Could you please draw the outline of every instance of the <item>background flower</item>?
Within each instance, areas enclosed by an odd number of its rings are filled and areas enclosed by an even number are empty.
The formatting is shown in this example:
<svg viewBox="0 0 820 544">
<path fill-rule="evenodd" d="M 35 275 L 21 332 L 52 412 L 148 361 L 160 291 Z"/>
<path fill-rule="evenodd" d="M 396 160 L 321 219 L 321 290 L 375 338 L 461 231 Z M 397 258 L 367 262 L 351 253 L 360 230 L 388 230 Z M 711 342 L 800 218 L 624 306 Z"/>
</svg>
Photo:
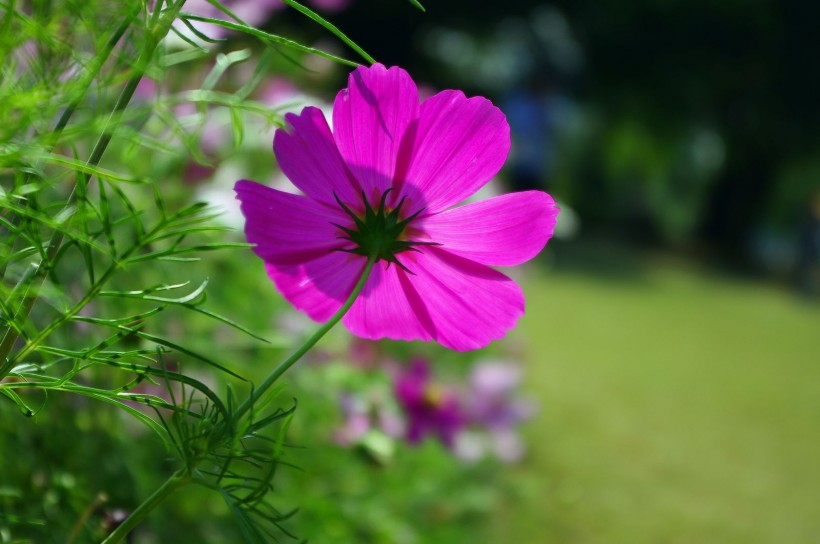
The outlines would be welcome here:
<svg viewBox="0 0 820 544">
<path fill-rule="evenodd" d="M 416 357 L 411 363 L 408 369 L 397 377 L 395 388 L 396 396 L 404 410 L 407 420 L 406 438 L 410 444 L 417 444 L 429 435 L 435 436 L 445 445 L 450 447 L 454 445 L 457 433 L 462 429 L 465 421 L 455 392 L 431 380 L 429 364 L 424 360 Z"/>
<path fill-rule="evenodd" d="M 513 462 L 521 459 L 525 452 L 525 445 L 517 430 L 520 423 L 534 415 L 536 406 L 530 401 L 518 396 L 522 372 L 519 366 L 511 362 L 499 360 L 483 360 L 473 366 L 468 381 L 468 386 L 463 392 L 462 403 L 469 430 L 459 435 L 455 449 L 456 453 L 467 459 L 476 460 L 489 453 L 506 462 Z"/>
</svg>

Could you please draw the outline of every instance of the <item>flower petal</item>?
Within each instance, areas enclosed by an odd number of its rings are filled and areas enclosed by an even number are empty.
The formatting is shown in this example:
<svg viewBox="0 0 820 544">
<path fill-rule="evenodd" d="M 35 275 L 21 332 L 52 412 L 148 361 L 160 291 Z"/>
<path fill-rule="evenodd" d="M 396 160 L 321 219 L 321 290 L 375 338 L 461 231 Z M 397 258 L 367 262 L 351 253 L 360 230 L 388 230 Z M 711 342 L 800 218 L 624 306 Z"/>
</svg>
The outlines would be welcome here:
<svg viewBox="0 0 820 544">
<path fill-rule="evenodd" d="M 526 191 L 503 195 L 472 203 L 419 219 L 415 226 L 425 232 L 433 242 L 440 243 L 442 249 L 480 263 L 492 266 L 511 266 L 520 264 L 534 257 L 552 236 L 559 209 L 549 194 L 539 191 Z"/>
<path fill-rule="evenodd" d="M 384 191 L 393 186 L 399 152 L 410 143 L 402 143 L 409 125 L 417 119 L 419 110 L 418 90 L 407 72 L 397 67 L 386 68 L 379 63 L 369 67 L 359 67 L 350 74 L 347 88 L 340 91 L 336 98 L 333 109 L 333 130 L 337 146 L 346 163 L 371 200 L 376 203 Z"/>
<path fill-rule="evenodd" d="M 398 257 L 414 274 L 409 274 L 395 265 L 387 267 L 382 263 L 378 263 L 362 294 L 342 321 L 353 334 L 373 339 L 384 338 L 407 340 L 435 340 L 445 346 L 462 352 L 485 347 L 490 341 L 502 338 L 524 312 L 524 297 L 519 287 L 508 277 L 490 268 L 434 247 L 427 247 L 420 253 L 403 253 Z"/>
<path fill-rule="evenodd" d="M 297 309 L 303 311 L 314 320 L 321 322 L 327 321 L 341 306 L 350 294 L 361 274 L 366 263 L 366 258 L 342 252 L 329 252 L 313 260 L 301 264 L 281 266 L 266 262 L 265 268 L 269 276 L 286 299 Z"/>
<path fill-rule="evenodd" d="M 293 130 L 278 129 L 274 136 L 273 148 L 280 168 L 296 187 L 313 199 L 335 205 L 334 191 L 345 203 L 359 202 L 361 188 L 345 166 L 322 111 L 315 107 L 305 107 L 300 115 L 288 114 L 285 118 Z"/>
<path fill-rule="evenodd" d="M 436 328 L 436 340 L 443 345 L 459 351 L 465 351 L 485 347 L 493 340 L 503 338 L 508 330 L 515 326 L 518 319 L 524 312 L 524 296 L 519 286 L 504 274 L 480 264 L 448 253 L 436 248 L 427 248 L 424 254 L 419 256 L 416 267 L 406 264 L 416 273 L 415 284 L 418 291 L 424 294 L 425 303 Z"/>
<path fill-rule="evenodd" d="M 389 265 L 384 261 L 380 261 L 374 266 L 371 276 L 357 300 L 343 319 L 343 324 L 355 335 L 372 339 L 388 338 L 396 340 L 419 340 L 429 341 L 432 337 L 431 333 L 434 329 L 432 322 L 419 295 L 413 288 L 406 272 L 394 264 Z"/>
<path fill-rule="evenodd" d="M 421 103 L 418 123 L 415 132 L 408 172 L 397 176 L 410 186 L 406 191 L 411 197 L 421 195 L 428 212 L 437 212 L 460 202 L 477 191 L 499 171 L 506 160 L 510 147 L 510 129 L 504 114 L 487 99 L 480 97 L 466 98 L 461 91 L 446 90 L 439 93 Z"/>
<path fill-rule="evenodd" d="M 282 192 L 252 181 L 241 180 L 236 183 L 235 188 L 242 212 L 246 218 L 245 231 L 248 241 L 256 245 L 254 252 L 267 262 L 279 265 L 294 265 L 314 259 L 336 248 L 353 247 L 351 242 L 338 238 L 344 234 L 333 223 L 347 226 L 351 224 L 350 217 L 343 212 L 321 204 L 307 197 Z"/>
</svg>

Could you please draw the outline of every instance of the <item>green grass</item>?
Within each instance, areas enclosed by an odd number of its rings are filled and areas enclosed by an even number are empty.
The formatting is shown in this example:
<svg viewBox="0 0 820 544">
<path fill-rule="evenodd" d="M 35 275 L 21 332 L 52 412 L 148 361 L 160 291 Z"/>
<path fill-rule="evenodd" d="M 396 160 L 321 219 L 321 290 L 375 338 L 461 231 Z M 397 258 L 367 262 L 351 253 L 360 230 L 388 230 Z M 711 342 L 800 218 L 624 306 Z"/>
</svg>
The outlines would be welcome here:
<svg viewBox="0 0 820 544">
<path fill-rule="evenodd" d="M 601 261 L 596 274 L 563 269 L 546 273 L 533 269 L 525 282 L 529 309 L 517 332 L 529 342 L 527 390 L 540 401 L 540 414 L 528 427 L 529 459 L 511 473 L 511 483 L 517 498 L 500 512 L 494 526 L 497 542 L 570 543 L 777 543 L 820 542 L 820 309 L 782 289 L 681 267 L 675 263 L 642 261 L 645 266 L 625 271 Z"/>
</svg>

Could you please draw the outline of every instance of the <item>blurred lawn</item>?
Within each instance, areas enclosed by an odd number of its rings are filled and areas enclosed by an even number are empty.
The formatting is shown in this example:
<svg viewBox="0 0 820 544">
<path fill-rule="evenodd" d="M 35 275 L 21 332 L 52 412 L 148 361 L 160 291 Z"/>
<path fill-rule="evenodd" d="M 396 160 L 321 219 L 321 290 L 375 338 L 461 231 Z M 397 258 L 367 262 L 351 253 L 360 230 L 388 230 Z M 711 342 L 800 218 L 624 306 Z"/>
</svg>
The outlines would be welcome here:
<svg viewBox="0 0 820 544">
<path fill-rule="evenodd" d="M 820 309 L 783 289 L 684 267 L 678 263 L 649 258 L 621 258 L 627 269 L 605 256 L 574 270 L 575 256 L 566 267 L 559 251 L 558 266 L 551 273 L 531 268 L 527 281 L 528 311 L 518 330 L 529 344 L 527 389 L 540 401 L 540 416 L 529 425 L 530 454 L 527 462 L 513 470 L 511 485 L 519 496 L 500 512 L 493 526 L 497 542 L 662 543 L 820 543 Z"/>
</svg>

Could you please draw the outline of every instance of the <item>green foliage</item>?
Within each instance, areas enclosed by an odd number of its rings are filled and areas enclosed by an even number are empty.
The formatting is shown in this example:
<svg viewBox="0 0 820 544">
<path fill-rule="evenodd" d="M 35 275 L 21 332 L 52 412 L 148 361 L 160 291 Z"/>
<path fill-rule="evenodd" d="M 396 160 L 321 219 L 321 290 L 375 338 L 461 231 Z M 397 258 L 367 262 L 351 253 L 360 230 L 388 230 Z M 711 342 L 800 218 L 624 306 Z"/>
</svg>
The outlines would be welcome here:
<svg viewBox="0 0 820 544">
<path fill-rule="evenodd" d="M 334 436 L 344 424 L 338 406 L 342 393 L 366 398 L 369 393 L 385 403 L 391 411 L 400 411 L 391 394 L 393 383 L 384 373 L 384 361 L 369 366 L 344 349 L 325 351 L 321 363 L 296 368 L 291 378 L 295 391 L 311 401 L 300 406 L 301 416 L 294 421 L 290 434 L 302 447 L 290 454 L 304 470 L 282 472 L 282 482 L 297 491 L 301 512 L 293 520 L 295 530 L 310 541 L 368 542 L 376 544 L 405 543 L 468 543 L 479 537 L 493 511 L 510 496 L 502 470 L 491 460 L 469 464 L 431 438 L 413 447 L 375 427 L 354 444 L 340 444 Z M 436 372 L 461 377 L 469 366 L 464 357 L 447 361 L 442 350 L 427 350 L 435 358 Z M 377 357 L 390 357 L 399 352 L 397 343 L 377 347 Z M 414 349 L 416 357 L 425 350 Z"/>
<path fill-rule="evenodd" d="M 272 503 L 273 480 L 295 407 L 266 407 L 275 393 L 240 405 L 232 388 L 248 383 L 224 352 L 200 349 L 186 334 L 189 320 L 208 335 L 241 335 L 268 342 L 236 320 L 206 306 L 208 279 L 192 263 L 200 263 L 209 253 L 249 248 L 215 220 L 220 212 L 203 202 L 192 201 L 178 171 L 192 159 L 206 165 L 210 159 L 202 141 L 209 118 L 225 113 L 236 147 L 243 141 L 250 116 L 260 119 L 266 126 L 283 124 L 278 110 L 248 97 L 269 73 L 280 46 L 351 65 L 357 64 L 246 25 L 219 2 L 213 2 L 231 21 L 184 14 L 184 0 L 158 2 L 99 0 L 90 2 L 3 2 L 0 6 L 0 204 L 0 408 L 5 423 L 15 411 L 32 420 L 51 420 L 56 409 L 83 419 L 89 408 L 66 401 L 72 398 L 113 406 L 151 431 L 175 458 L 176 472 L 160 492 L 194 482 L 222 497 L 248 543 L 290 534 L 283 524 L 291 514 Z M 33 489 L 9 476 L 0 481 L 0 538 L 100 539 L 114 527 L 90 524 L 104 501 L 85 492 L 68 494 L 64 507 L 76 515 L 76 525 L 68 526 L 48 512 L 56 504 L 52 495 L 66 479 L 55 473 Z M 174 23 L 179 21 L 206 43 L 219 43 L 198 31 L 190 21 L 204 21 L 260 39 L 265 47 L 249 79 L 237 87 L 228 81 L 235 66 L 255 58 L 251 49 L 215 53 L 181 33 Z M 85 422 L 76 426 L 76 432 L 94 431 L 98 436 L 87 438 L 110 451 L 128 449 L 128 434 L 105 433 L 106 424 Z M 174 90 L 166 82 L 167 72 L 197 70 L 214 61 L 198 88 Z M 291 6 L 341 39 L 369 62 L 375 61 L 331 23 L 305 7 L 290 1 Z M 163 38 L 171 32 L 193 47 L 182 51 L 171 51 Z M 116 541 L 146 514 L 138 512 L 109 538 Z M 168 88 L 149 98 L 142 87 L 148 81 Z M 102 409 L 92 410 L 108 423 L 118 427 L 116 416 Z M 160 493 L 139 508 L 152 507 L 165 496 Z M 180 117 L 180 107 L 192 106 L 197 113 Z M 19 450 L 12 441 L 4 439 L 4 452 Z M 40 507 L 22 498 L 43 496 Z M 226 398 L 213 383 L 228 384 Z M 103 454 L 89 449 L 87 461 Z"/>
<path fill-rule="evenodd" d="M 493 462 L 466 466 L 435 441 L 411 450 L 397 438 L 375 435 L 350 450 L 328 444 L 339 417 L 334 389 L 369 385 L 374 376 L 351 369 L 343 351 L 334 353 L 335 363 L 295 374 L 293 392 L 301 401 L 282 400 L 281 360 L 295 333 L 271 330 L 279 301 L 271 289 L 248 288 L 264 283 L 263 272 L 240 237 L 219 218 L 219 209 L 202 201 L 192 170 L 240 163 L 246 177 L 272 175 L 268 136 L 263 155 L 254 148 L 256 135 L 282 125 L 284 108 L 272 105 L 258 89 L 275 73 L 311 79 L 303 64 L 307 54 L 352 67 L 358 63 L 283 36 L 249 26 L 218 1 L 219 18 L 186 13 L 182 0 L 2 3 L 0 109 L 0 447 L 5 459 L 0 483 L 0 542 L 119 542 L 132 531 L 136 541 L 207 542 L 264 542 L 300 539 L 387 542 L 467 542 L 481 532 L 485 518 L 504 497 Z M 375 60 L 320 14 L 291 0 L 284 1 L 308 23 L 318 25 L 369 63 Z M 229 39 L 212 39 L 196 25 L 205 22 L 233 33 Z M 438 348 L 436 358 L 463 370 L 462 359 Z M 419 346 L 390 346 L 407 359 Z M 293 362 L 305 351 L 299 347 L 285 362 Z M 166 35 L 184 43 L 180 49 Z"/>
</svg>

